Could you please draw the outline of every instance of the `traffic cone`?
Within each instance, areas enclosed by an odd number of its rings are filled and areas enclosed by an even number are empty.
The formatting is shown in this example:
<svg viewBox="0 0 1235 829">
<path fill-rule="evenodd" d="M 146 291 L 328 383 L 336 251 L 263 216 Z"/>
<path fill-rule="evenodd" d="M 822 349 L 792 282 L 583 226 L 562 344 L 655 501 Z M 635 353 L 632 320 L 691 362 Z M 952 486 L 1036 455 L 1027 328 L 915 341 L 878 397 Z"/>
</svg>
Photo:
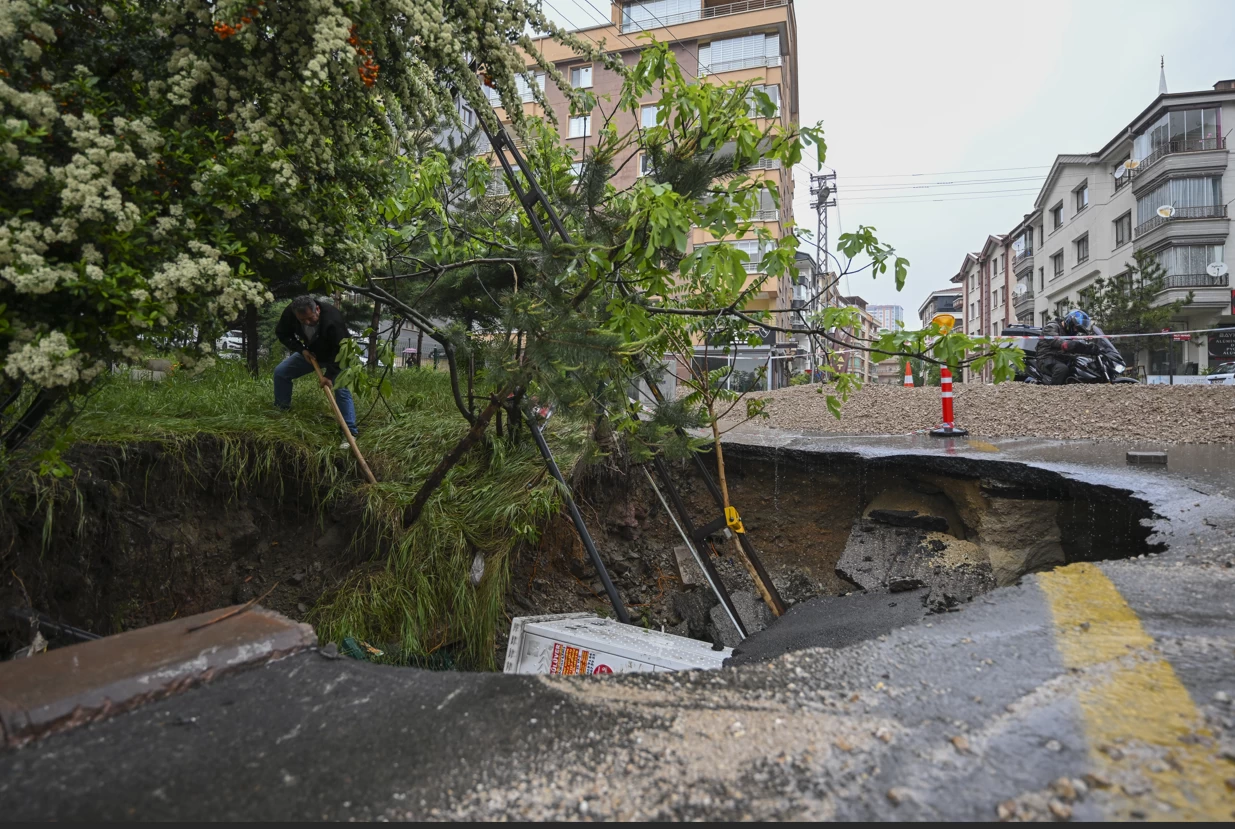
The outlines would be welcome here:
<svg viewBox="0 0 1235 829">
<path fill-rule="evenodd" d="M 941 367 L 940 374 L 940 380 L 942 403 L 943 422 L 939 427 L 931 431 L 931 435 L 939 437 L 951 437 L 968 435 L 967 430 L 955 427 L 951 371 L 946 367 Z"/>
<path fill-rule="evenodd" d="M 915 386 L 913 378 L 912 368 L 909 362 L 906 362 L 905 367 L 905 373 L 903 386 L 907 388 L 912 388 Z"/>
</svg>

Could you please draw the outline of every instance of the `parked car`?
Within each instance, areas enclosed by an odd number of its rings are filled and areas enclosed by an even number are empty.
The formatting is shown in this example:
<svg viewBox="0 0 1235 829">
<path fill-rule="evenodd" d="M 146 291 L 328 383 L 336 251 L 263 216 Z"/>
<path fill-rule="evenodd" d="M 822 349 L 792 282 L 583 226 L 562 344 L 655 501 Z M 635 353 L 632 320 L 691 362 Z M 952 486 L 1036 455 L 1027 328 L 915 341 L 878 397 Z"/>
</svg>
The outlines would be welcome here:
<svg viewBox="0 0 1235 829">
<path fill-rule="evenodd" d="M 1206 378 L 1211 385 L 1235 385 L 1235 362 L 1228 362 L 1217 365 Z"/>
</svg>

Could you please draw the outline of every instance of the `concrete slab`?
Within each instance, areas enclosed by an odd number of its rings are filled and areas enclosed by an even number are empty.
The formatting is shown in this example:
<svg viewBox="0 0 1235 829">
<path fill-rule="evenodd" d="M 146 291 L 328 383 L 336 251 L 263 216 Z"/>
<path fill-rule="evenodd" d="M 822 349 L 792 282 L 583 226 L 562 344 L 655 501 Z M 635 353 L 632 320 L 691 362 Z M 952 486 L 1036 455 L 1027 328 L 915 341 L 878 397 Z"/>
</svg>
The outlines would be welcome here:
<svg viewBox="0 0 1235 829">
<path fill-rule="evenodd" d="M 312 628 L 259 606 L 230 616 L 226 615 L 239 607 L 214 611 L 55 650 L 27 659 L 0 663 L 0 732 L 8 745 L 19 745 L 51 731 L 62 730 L 118 713 L 154 699 L 174 694 L 223 674 L 312 647 L 317 643 Z"/>
</svg>

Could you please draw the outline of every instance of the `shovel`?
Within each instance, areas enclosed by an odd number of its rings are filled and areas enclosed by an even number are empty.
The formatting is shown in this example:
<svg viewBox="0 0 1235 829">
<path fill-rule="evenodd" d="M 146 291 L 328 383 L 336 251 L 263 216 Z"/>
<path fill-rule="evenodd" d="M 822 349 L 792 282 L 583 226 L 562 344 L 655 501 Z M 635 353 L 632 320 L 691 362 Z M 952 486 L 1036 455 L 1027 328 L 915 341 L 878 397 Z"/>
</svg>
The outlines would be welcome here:
<svg viewBox="0 0 1235 829">
<path fill-rule="evenodd" d="M 355 439 L 347 425 L 334 397 L 332 388 L 326 385 L 324 375 L 318 363 L 312 353 L 306 352 L 309 361 L 313 367 L 319 380 L 319 383 L 340 426 L 369 483 L 376 484 L 377 482 L 374 476 L 359 449 Z"/>
</svg>

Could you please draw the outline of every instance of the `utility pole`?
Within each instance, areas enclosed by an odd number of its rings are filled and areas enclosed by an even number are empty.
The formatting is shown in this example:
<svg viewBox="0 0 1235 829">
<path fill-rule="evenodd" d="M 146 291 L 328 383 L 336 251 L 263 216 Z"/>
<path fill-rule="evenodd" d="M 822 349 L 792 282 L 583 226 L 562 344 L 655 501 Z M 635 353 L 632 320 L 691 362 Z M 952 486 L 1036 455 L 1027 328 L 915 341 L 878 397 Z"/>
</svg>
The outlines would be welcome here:
<svg viewBox="0 0 1235 829">
<path fill-rule="evenodd" d="M 837 189 L 837 176 L 835 172 L 810 175 L 810 193 L 812 197 L 811 208 L 815 210 L 817 215 L 816 246 L 816 263 L 824 281 L 829 272 L 828 261 L 830 256 L 829 237 L 828 208 L 836 206 L 835 194 Z M 820 357 L 820 349 L 816 338 L 812 336 L 812 375 Z M 817 295 L 820 289 L 817 283 L 812 290 L 812 296 Z M 817 298 L 811 311 L 820 310 Z M 827 297 L 823 299 L 826 306 Z"/>
</svg>

